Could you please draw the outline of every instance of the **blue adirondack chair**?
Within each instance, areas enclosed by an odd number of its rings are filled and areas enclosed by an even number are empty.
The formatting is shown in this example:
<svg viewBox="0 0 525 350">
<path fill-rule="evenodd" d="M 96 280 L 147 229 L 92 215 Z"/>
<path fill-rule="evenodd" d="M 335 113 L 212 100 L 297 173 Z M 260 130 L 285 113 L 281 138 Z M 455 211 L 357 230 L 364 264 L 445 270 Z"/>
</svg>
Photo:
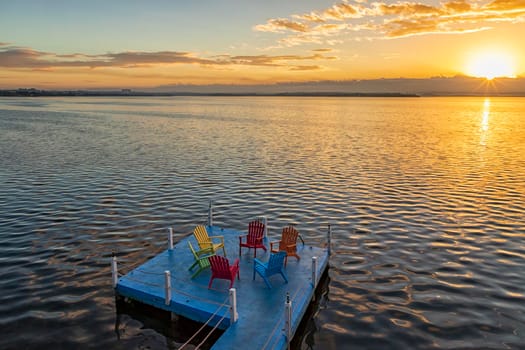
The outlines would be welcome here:
<svg viewBox="0 0 525 350">
<path fill-rule="evenodd" d="M 267 263 L 263 263 L 263 262 L 255 258 L 254 261 L 253 279 L 255 280 L 255 273 L 257 272 L 263 279 L 267 286 L 271 289 L 272 287 L 268 279 L 271 276 L 275 274 L 281 274 L 287 284 L 288 282 L 287 276 L 284 271 L 284 260 L 287 256 L 286 251 L 279 251 L 279 252 L 271 254 L 269 259 Z"/>
</svg>

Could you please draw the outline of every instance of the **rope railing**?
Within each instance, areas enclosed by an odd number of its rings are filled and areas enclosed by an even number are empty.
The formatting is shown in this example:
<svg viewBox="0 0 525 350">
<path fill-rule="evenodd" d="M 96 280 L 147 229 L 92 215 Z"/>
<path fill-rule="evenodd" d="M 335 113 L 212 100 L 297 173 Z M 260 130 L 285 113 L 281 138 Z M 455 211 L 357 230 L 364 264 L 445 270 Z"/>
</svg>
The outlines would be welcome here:
<svg viewBox="0 0 525 350">
<path fill-rule="evenodd" d="M 137 269 L 133 271 L 135 272 L 139 272 L 144 274 L 155 275 L 164 275 L 164 272 L 157 272 L 149 271 L 141 269 Z"/>
<path fill-rule="evenodd" d="M 206 336 L 201 343 L 199 343 L 195 349 L 199 349 L 206 341 L 217 328 L 224 319 L 226 317 L 226 313 L 216 324 L 210 331 Z"/>
<path fill-rule="evenodd" d="M 179 348 L 179 350 L 182 349 L 190 343 L 211 321 L 225 305 L 227 305 L 229 298 L 226 298 L 224 301 L 215 311 L 201 327 L 183 344 Z M 221 319 L 216 326 L 225 318 L 226 314 L 221 318 Z M 216 328 L 215 326 L 212 331 L 210 333 L 214 331 Z M 199 344 L 197 348 L 202 345 L 202 344 L 203 343 Z M 208 336 L 206 337 L 209 337 L 209 333 Z"/>
<path fill-rule="evenodd" d="M 267 338 L 266 342 L 261 349 L 262 350 L 266 349 L 270 341 L 273 337 L 280 325 L 281 327 L 282 323 L 281 321 L 280 321 L 276 323 L 270 334 Z M 274 345 L 273 344 L 272 349 L 276 346 Z"/>
<path fill-rule="evenodd" d="M 210 299 L 202 298 L 194 294 L 185 292 L 181 290 L 175 288 L 171 288 L 174 289 L 172 290 L 178 293 L 176 294 L 184 295 L 196 300 L 200 300 L 210 304 L 221 305 L 220 303 Z"/>
<path fill-rule="evenodd" d="M 142 280 L 136 279 L 133 278 L 128 275 L 126 278 L 134 282 L 145 285 L 156 287 L 164 287 L 164 284 L 160 284 L 154 283 L 146 282 Z"/>
</svg>

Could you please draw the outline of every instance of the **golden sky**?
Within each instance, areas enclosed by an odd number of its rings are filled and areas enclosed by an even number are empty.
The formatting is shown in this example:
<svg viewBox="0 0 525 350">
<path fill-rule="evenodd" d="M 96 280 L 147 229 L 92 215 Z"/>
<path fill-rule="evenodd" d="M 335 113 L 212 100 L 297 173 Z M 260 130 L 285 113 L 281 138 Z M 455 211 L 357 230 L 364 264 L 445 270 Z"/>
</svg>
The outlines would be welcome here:
<svg viewBox="0 0 525 350">
<path fill-rule="evenodd" d="M 438 76 L 470 75 L 491 78 L 501 76 L 525 76 L 525 46 L 521 37 L 525 31 L 525 0 L 465 1 L 296 1 L 173 1 L 57 1 L 20 0 L 0 2 L 0 88 L 32 87 L 50 89 L 111 88 L 144 88 L 175 84 L 263 84 L 281 82 L 394 78 L 426 78 Z"/>
</svg>

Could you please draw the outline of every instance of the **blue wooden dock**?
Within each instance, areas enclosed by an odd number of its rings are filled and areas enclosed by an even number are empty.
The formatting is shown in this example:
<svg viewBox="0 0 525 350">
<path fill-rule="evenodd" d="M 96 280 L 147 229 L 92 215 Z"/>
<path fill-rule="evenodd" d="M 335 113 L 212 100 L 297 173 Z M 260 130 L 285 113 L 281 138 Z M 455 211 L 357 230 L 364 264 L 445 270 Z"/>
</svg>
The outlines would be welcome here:
<svg viewBox="0 0 525 350">
<path fill-rule="evenodd" d="M 285 283 L 280 275 L 275 275 L 270 278 L 273 289 L 268 289 L 261 277 L 257 275 L 253 281 L 253 250 L 243 249 L 240 258 L 240 280 L 235 280 L 238 318 L 237 322 L 231 322 L 229 300 L 229 280 L 215 279 L 211 289 L 207 289 L 211 273 L 210 269 L 206 269 L 193 279 L 188 269 L 194 261 L 188 246 L 188 239 L 197 247 L 195 239 L 191 234 L 178 242 L 172 250 L 166 250 L 118 279 L 115 289 L 117 294 L 185 317 L 212 326 L 225 330 L 223 334 L 213 346 L 212 350 L 233 349 L 244 349 L 248 346 L 253 349 L 286 349 L 287 339 L 285 332 L 285 301 L 288 292 L 292 303 L 291 330 L 293 336 L 312 298 L 320 278 L 328 266 L 328 249 L 298 244 L 298 254 L 302 257 L 298 262 L 293 256 L 288 259 L 286 271 L 290 283 Z M 215 226 L 207 226 L 210 236 L 223 235 L 227 256 L 230 262 L 239 257 L 239 243 L 238 236 L 245 233 Z M 170 271 L 171 297 L 166 301 L 165 282 L 165 271 Z M 271 253 L 258 249 L 257 258 L 265 262 Z M 312 282 L 312 259 L 317 256 L 316 280 Z M 278 240 L 279 237 L 270 236 L 270 240 Z"/>
</svg>

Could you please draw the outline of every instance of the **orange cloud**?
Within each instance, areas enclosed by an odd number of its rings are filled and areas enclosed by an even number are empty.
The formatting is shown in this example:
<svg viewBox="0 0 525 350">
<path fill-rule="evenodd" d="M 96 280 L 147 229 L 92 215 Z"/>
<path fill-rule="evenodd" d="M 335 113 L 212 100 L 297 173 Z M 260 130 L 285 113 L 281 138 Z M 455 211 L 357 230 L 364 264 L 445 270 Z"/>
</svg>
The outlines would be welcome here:
<svg viewBox="0 0 525 350">
<path fill-rule="evenodd" d="M 297 32 L 304 32 L 308 31 L 308 27 L 306 24 L 299 22 L 286 19 L 279 18 L 277 19 L 270 19 L 266 24 L 260 25 L 255 26 L 254 29 L 258 31 L 273 32 L 280 32 L 286 30 Z"/>
<path fill-rule="evenodd" d="M 258 25 L 253 28 L 258 31 L 269 32 L 292 32 L 288 37 L 277 39 L 282 46 L 293 46 L 308 43 L 327 43 L 334 40 L 346 40 L 350 38 L 360 39 L 359 32 L 366 31 L 366 38 L 395 38 L 415 35 L 436 34 L 450 34 L 480 31 L 489 29 L 491 23 L 525 20 L 525 0 L 495 0 L 487 3 L 471 2 L 463 0 L 453 0 L 442 3 L 438 6 L 434 6 L 412 1 L 399 1 L 394 3 L 380 2 L 374 2 L 368 5 L 360 1 L 353 3 L 346 1 L 334 5 L 328 8 L 301 14 L 293 14 L 289 16 L 295 20 L 281 18 L 268 20 L 266 24 Z"/>
</svg>

